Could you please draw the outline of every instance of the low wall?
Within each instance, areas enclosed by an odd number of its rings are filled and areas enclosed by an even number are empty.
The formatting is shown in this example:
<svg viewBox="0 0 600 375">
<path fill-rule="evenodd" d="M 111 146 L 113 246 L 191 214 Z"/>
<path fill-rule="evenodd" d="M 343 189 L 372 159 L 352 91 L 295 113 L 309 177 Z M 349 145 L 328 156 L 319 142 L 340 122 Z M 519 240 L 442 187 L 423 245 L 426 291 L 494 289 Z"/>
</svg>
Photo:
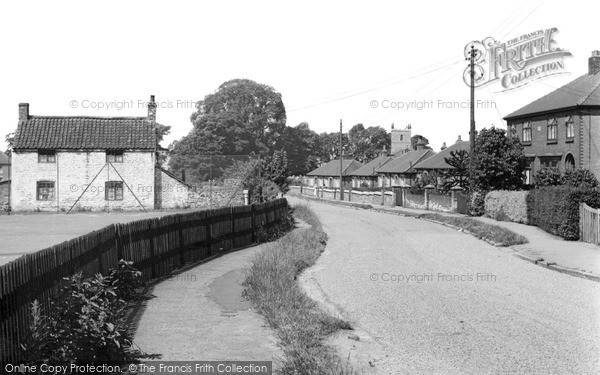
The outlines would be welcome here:
<svg viewBox="0 0 600 375">
<path fill-rule="evenodd" d="M 368 191 L 348 190 L 344 189 L 344 201 L 346 201 L 376 205 L 395 206 L 396 198 L 394 192 L 390 191 L 380 192 L 382 191 Z M 299 194 L 331 200 L 339 200 L 339 189 L 338 189 L 292 186 L 290 188 L 290 193 Z"/>
</svg>

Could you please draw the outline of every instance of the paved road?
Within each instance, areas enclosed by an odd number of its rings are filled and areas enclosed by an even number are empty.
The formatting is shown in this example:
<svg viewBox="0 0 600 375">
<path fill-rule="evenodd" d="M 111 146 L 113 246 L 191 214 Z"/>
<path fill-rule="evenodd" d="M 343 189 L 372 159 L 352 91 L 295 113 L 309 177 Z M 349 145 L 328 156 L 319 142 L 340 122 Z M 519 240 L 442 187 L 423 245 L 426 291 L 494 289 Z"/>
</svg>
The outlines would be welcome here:
<svg viewBox="0 0 600 375">
<path fill-rule="evenodd" d="M 330 238 L 325 252 L 313 268 L 304 277 L 306 284 L 313 284 L 308 293 L 319 290 L 322 295 L 316 297 L 332 304 L 354 325 L 361 340 L 355 341 L 355 346 L 372 341 L 378 349 L 369 354 L 374 374 L 540 373 L 547 374 L 600 374 L 600 284 L 538 267 L 475 238 L 443 226 L 414 219 L 317 203 L 309 203 L 319 215 Z"/>
</svg>

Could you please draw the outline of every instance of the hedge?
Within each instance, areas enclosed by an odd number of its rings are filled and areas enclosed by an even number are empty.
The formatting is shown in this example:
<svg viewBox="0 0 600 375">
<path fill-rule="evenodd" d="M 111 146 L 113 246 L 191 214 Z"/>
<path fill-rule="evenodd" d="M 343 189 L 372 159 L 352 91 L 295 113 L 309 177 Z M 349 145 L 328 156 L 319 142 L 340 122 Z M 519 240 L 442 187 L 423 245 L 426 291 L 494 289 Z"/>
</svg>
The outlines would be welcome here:
<svg viewBox="0 0 600 375">
<path fill-rule="evenodd" d="M 529 224 L 537 226 L 548 232 L 562 237 L 567 240 L 579 241 L 579 205 L 583 202 L 594 208 L 600 208 L 600 190 L 587 187 L 578 188 L 567 186 L 549 186 L 531 190 L 527 196 L 527 215 L 529 220 Z"/>
<path fill-rule="evenodd" d="M 500 221 L 509 221 L 528 224 L 527 207 L 527 203 L 526 198 L 528 194 L 528 191 L 512 191 L 498 190 L 489 192 L 485 197 L 485 214 L 494 219 Z"/>
</svg>

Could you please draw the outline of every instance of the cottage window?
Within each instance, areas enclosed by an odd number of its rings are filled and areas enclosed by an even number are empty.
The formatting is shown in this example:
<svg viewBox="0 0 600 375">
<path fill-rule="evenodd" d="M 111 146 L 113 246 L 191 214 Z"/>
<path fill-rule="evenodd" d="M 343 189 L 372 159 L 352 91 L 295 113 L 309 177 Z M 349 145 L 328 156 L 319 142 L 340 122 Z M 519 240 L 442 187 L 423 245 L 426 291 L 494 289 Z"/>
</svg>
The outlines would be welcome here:
<svg viewBox="0 0 600 375">
<path fill-rule="evenodd" d="M 557 140 L 557 124 L 556 119 L 550 119 L 552 120 L 548 120 L 547 129 L 547 141 L 550 142 L 556 142 Z"/>
<path fill-rule="evenodd" d="M 569 118 L 566 123 L 566 137 L 567 141 L 573 141 L 574 137 L 574 126 L 572 118 Z"/>
<path fill-rule="evenodd" d="M 56 161 L 56 152 L 52 150 L 42 150 L 38 151 L 38 162 L 41 163 L 55 163 Z"/>
<path fill-rule="evenodd" d="M 38 201 L 50 201 L 54 199 L 55 184 L 54 181 L 38 181 L 37 184 L 37 192 L 36 196 Z"/>
<path fill-rule="evenodd" d="M 111 150 L 106 152 L 106 161 L 110 163 L 121 163 L 123 162 L 123 158 L 124 152 L 122 151 Z"/>
<path fill-rule="evenodd" d="M 118 201 L 123 200 L 123 182 L 121 181 L 109 181 L 105 183 L 105 200 L 110 201 Z"/>
<path fill-rule="evenodd" d="M 522 142 L 531 142 L 532 140 L 532 136 L 531 123 L 529 122 L 527 122 L 523 124 L 522 137 Z"/>
</svg>

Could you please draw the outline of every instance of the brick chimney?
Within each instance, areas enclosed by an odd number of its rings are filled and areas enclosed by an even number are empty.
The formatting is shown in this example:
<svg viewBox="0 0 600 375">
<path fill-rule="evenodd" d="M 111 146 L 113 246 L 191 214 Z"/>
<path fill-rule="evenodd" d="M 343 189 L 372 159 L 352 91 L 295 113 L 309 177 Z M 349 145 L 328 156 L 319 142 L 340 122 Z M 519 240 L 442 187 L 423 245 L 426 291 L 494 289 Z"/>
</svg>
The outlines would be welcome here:
<svg viewBox="0 0 600 375">
<path fill-rule="evenodd" d="M 598 50 L 597 50 L 592 52 L 592 56 L 589 58 L 588 63 L 588 74 L 590 75 L 594 75 L 600 72 L 600 51 Z"/>
<path fill-rule="evenodd" d="M 443 144 L 441 148 L 441 151 L 445 150 L 447 148 L 446 143 L 447 142 L 443 142 Z"/>
<path fill-rule="evenodd" d="M 29 117 L 29 103 L 19 103 L 19 121 L 23 121 L 28 119 Z"/>
<path fill-rule="evenodd" d="M 458 138 L 455 143 L 462 142 L 462 140 L 461 135 L 458 135 Z"/>
<path fill-rule="evenodd" d="M 151 94 L 150 99 L 150 100 L 148 104 L 148 113 L 147 117 L 148 121 L 156 123 L 156 112 L 157 106 L 155 102 L 155 96 Z"/>
</svg>

